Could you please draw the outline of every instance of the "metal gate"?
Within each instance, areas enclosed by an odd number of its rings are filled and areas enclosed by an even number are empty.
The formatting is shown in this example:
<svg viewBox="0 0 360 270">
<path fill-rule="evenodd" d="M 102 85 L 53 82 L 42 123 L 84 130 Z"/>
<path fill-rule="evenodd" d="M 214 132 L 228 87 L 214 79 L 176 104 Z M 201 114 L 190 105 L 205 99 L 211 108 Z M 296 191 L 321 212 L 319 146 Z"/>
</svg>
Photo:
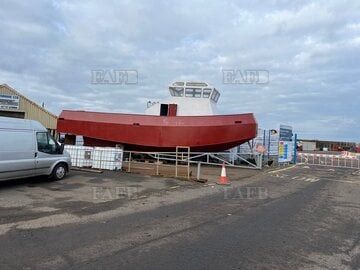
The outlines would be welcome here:
<svg viewBox="0 0 360 270">
<path fill-rule="evenodd" d="M 298 153 L 297 156 L 297 160 L 298 164 L 309 165 L 314 165 L 331 167 L 348 168 L 356 169 L 360 169 L 360 159 L 357 157 L 348 157 L 340 155 L 322 154 L 302 153 Z"/>
</svg>

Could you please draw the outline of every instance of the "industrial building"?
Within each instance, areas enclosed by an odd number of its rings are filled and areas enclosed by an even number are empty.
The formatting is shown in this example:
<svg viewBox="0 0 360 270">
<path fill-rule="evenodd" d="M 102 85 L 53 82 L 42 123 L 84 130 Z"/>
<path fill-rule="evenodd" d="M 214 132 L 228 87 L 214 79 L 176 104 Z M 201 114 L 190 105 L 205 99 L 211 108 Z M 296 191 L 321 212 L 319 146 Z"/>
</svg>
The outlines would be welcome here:
<svg viewBox="0 0 360 270">
<path fill-rule="evenodd" d="M 311 140 L 299 139 L 298 142 L 299 150 L 308 151 L 355 151 L 356 149 L 356 143 L 354 142 L 347 142 L 333 141 L 315 140 Z"/>
<path fill-rule="evenodd" d="M 48 111 L 43 107 L 38 105 L 9 86 L 3 83 L 0 87 L 0 116 L 28 119 L 35 120 L 39 122 L 48 129 L 50 133 L 54 136 L 56 135 L 57 116 Z"/>
</svg>

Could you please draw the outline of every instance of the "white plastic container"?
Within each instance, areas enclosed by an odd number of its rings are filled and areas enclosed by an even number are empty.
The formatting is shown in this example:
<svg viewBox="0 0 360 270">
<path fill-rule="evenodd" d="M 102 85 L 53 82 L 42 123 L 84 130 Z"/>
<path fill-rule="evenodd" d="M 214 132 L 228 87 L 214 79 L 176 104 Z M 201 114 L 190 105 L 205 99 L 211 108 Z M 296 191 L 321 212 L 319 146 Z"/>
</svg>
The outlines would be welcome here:
<svg viewBox="0 0 360 270">
<path fill-rule="evenodd" d="M 111 170 L 121 170 L 122 166 L 123 154 L 123 149 L 121 148 L 105 147 L 95 147 L 93 153 L 93 163 L 92 168 Z"/>
<path fill-rule="evenodd" d="M 70 154 L 71 158 L 72 166 L 79 167 L 92 167 L 92 163 L 93 147 L 82 146 L 74 145 L 65 145 L 64 149 Z"/>
</svg>

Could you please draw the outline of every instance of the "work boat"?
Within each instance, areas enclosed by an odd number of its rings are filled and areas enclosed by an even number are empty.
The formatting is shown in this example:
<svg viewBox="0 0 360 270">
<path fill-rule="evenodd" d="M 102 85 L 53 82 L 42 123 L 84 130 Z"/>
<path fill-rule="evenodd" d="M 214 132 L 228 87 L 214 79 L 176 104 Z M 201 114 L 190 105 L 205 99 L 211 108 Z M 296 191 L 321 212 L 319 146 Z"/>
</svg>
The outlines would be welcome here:
<svg viewBox="0 0 360 270">
<path fill-rule="evenodd" d="M 145 114 L 129 114 L 63 110 L 58 119 L 57 127 L 58 133 L 83 136 L 85 146 L 109 146 L 113 147 L 120 144 L 127 150 L 146 151 L 175 151 L 177 146 L 182 146 L 190 147 L 191 152 L 217 152 L 226 150 L 239 145 L 252 139 L 257 136 L 257 123 L 252 113 L 224 115 L 218 115 L 214 114 L 220 95 L 219 91 L 205 82 L 175 82 L 169 85 L 170 96 L 168 100 L 157 102 L 148 102 Z"/>
</svg>

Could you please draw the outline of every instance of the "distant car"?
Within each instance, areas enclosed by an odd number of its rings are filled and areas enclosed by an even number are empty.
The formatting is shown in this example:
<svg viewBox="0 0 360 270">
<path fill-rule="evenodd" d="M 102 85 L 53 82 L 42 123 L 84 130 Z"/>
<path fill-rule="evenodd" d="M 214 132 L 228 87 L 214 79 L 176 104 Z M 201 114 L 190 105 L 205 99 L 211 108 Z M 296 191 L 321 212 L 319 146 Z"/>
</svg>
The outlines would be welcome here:
<svg viewBox="0 0 360 270">
<path fill-rule="evenodd" d="M 46 175 L 56 180 L 62 180 L 71 169 L 71 159 L 69 154 L 64 149 L 64 145 L 57 142 L 49 133 L 46 128 L 36 121 L 19 119 L 4 117 L 0 117 L 0 180 L 5 180 L 43 175 Z"/>
</svg>

